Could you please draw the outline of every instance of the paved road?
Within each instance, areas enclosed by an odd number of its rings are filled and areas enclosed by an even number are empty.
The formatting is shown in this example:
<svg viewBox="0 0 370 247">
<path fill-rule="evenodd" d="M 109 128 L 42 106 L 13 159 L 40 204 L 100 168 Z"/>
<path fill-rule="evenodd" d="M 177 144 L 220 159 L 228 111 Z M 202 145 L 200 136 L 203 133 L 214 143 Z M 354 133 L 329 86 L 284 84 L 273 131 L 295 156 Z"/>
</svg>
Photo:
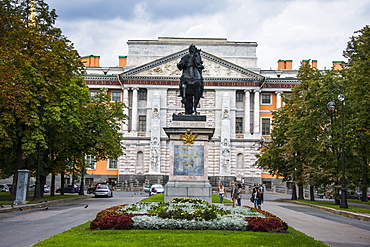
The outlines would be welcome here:
<svg viewBox="0 0 370 247">
<path fill-rule="evenodd" d="M 272 201 L 278 198 L 288 198 L 290 197 L 280 195 L 265 193 L 266 200 L 262 207 L 262 209 L 276 215 L 297 230 L 303 232 L 305 234 L 325 243 L 330 246 L 337 247 L 361 247 L 370 246 L 370 222 L 348 219 L 311 207 L 283 202 Z M 246 200 L 243 200 L 244 205 L 251 206 L 251 203 Z"/>
<path fill-rule="evenodd" d="M 128 192 L 115 192 L 113 198 L 89 198 L 72 201 L 66 203 L 54 205 L 50 205 L 46 211 L 45 208 L 39 208 L 0 214 L 0 247 L 27 247 L 73 227 L 94 219 L 97 213 L 106 208 L 117 205 L 119 205 L 136 202 L 148 196 L 144 194 Z M 86 204 L 89 207 L 85 208 Z"/>
</svg>

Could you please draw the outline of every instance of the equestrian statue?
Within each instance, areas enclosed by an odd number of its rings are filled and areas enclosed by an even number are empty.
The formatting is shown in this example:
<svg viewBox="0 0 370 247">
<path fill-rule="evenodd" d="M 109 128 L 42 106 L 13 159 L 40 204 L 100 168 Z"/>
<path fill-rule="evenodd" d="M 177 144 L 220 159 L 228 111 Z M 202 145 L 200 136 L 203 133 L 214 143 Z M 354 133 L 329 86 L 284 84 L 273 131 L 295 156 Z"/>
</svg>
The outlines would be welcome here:
<svg viewBox="0 0 370 247">
<path fill-rule="evenodd" d="M 198 50 L 195 45 L 191 44 L 189 48 L 189 53 L 182 57 L 180 61 L 177 65 L 178 69 L 183 71 L 180 79 L 180 83 L 179 87 L 180 91 L 179 97 L 182 97 L 181 101 L 185 106 L 185 114 L 193 114 L 197 115 L 197 106 L 199 102 L 200 98 L 203 98 L 204 84 L 203 82 L 202 71 L 204 68 L 203 63 L 201 59 L 200 52 L 202 50 Z"/>
</svg>

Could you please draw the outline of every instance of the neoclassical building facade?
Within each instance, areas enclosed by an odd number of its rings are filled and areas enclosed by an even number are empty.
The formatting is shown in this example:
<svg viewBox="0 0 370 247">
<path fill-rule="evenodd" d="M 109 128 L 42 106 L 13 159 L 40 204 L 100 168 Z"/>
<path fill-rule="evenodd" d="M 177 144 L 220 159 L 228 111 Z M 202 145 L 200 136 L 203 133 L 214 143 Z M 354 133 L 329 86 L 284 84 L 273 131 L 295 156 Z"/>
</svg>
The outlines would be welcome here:
<svg viewBox="0 0 370 247">
<path fill-rule="evenodd" d="M 118 67 L 100 67 L 98 56 L 81 57 L 86 66 L 85 81 L 93 96 L 100 88 L 107 88 L 113 100 L 125 102 L 127 108 L 126 113 L 131 118 L 121 126 L 124 138 L 125 155 L 116 160 L 97 162 L 88 172 L 87 183 L 107 179 L 115 179 L 118 183 L 137 184 L 159 182 L 163 184 L 167 183 L 170 164 L 168 138 L 163 128 L 171 125 L 173 114 L 184 114 L 184 109 L 179 96 L 179 79 L 182 73 L 176 66 L 179 61 L 188 51 L 188 47 L 193 43 L 199 49 L 203 60 L 204 96 L 200 101 L 198 108 L 199 114 L 207 117 L 206 125 L 215 130 L 208 146 L 207 168 L 210 182 L 214 186 L 220 181 L 226 182 L 243 180 L 247 183 L 269 184 L 273 179 L 264 171 L 254 166 L 261 142 L 269 141 L 272 121 L 272 112 L 283 106 L 282 95 L 289 93 L 299 82 L 296 77 L 297 71 L 291 69 L 291 60 L 278 60 L 278 70 L 262 70 L 257 67 L 256 42 L 231 42 L 226 39 L 170 38 L 158 38 L 158 40 L 128 40 L 128 56 L 120 56 Z"/>
</svg>

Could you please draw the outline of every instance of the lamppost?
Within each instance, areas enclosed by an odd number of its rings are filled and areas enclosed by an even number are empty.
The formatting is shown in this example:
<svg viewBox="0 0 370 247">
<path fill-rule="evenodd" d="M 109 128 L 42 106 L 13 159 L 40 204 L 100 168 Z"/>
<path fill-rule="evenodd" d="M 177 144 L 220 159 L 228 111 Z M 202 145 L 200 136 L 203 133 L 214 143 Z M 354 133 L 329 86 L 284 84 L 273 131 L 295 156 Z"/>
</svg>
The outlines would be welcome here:
<svg viewBox="0 0 370 247">
<path fill-rule="evenodd" d="M 342 110 L 341 114 L 342 122 L 341 130 L 342 134 L 341 141 L 341 158 L 342 167 L 341 188 L 341 197 L 340 208 L 348 208 L 347 199 L 346 187 L 345 172 L 345 145 L 344 126 L 345 102 L 345 98 L 341 91 L 338 89 L 334 89 L 330 91 L 330 99 L 333 92 L 339 92 L 338 99 L 342 104 Z M 334 110 L 336 106 L 335 102 L 331 101 L 331 98 L 330 100 L 327 104 L 327 106 L 330 110 Z"/>
</svg>

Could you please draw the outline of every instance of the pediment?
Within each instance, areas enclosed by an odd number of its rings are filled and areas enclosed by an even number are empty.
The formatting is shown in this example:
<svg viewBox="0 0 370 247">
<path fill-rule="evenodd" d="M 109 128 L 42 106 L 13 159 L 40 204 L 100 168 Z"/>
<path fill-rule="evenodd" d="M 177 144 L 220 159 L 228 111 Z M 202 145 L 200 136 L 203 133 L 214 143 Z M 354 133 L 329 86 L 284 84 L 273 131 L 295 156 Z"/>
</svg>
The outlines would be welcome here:
<svg viewBox="0 0 370 247">
<path fill-rule="evenodd" d="M 184 55 L 188 53 L 187 49 L 151 62 L 137 67 L 120 74 L 120 79 L 129 79 L 137 77 L 143 78 L 147 77 L 154 78 L 178 78 L 181 76 L 182 72 L 177 68 L 177 64 Z M 203 74 L 205 80 L 212 78 L 223 78 L 228 79 L 232 78 L 239 79 L 248 79 L 261 80 L 265 77 L 254 72 L 237 65 L 213 55 L 203 51 L 201 51 L 201 55 L 204 67 Z"/>
</svg>

